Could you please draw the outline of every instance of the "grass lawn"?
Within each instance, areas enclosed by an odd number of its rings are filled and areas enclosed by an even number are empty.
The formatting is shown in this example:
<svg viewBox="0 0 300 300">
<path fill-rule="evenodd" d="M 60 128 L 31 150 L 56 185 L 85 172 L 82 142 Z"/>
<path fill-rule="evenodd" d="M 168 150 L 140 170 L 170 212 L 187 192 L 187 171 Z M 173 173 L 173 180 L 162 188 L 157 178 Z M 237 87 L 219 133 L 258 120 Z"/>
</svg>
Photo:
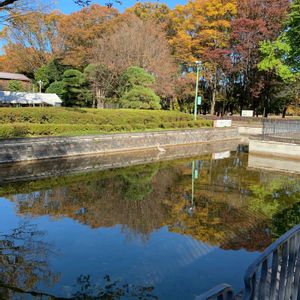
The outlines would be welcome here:
<svg viewBox="0 0 300 300">
<path fill-rule="evenodd" d="M 201 119 L 197 121 L 193 121 L 193 115 L 171 111 L 132 110 L 118 109 L 106 109 L 104 110 L 92 109 L 41 107 L 35 107 L 21 108 L 0 108 L 0 138 L 26 137 L 49 136 L 68 136 L 107 133 L 128 132 L 184 129 L 204 127 L 212 127 L 212 121 Z"/>
</svg>

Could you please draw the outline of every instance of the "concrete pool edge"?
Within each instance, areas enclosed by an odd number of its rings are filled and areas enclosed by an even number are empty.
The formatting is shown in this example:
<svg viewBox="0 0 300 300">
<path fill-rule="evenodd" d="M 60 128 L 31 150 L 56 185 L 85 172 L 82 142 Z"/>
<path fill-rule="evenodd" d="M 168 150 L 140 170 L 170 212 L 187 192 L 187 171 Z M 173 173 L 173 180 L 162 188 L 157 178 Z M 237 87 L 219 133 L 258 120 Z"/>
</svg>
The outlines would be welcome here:
<svg viewBox="0 0 300 300">
<path fill-rule="evenodd" d="M 287 159 L 300 160 L 300 144 L 298 143 L 277 141 L 275 140 L 264 140 L 258 139 L 255 137 L 251 137 L 249 143 L 249 153 L 255 155 L 270 157 L 277 158 L 283 158 Z"/>
<path fill-rule="evenodd" d="M 46 160 L 28 161 L 0 165 L 0 184 L 4 184 L 12 182 L 16 182 L 41 179 L 52 177 L 57 177 L 69 175 L 82 174 L 132 166 L 182 159 L 193 157 L 197 157 L 200 155 L 210 155 L 213 160 L 213 153 L 223 153 L 236 150 L 239 144 L 239 139 L 222 142 L 205 143 L 167 147 L 165 152 L 159 152 L 153 148 L 147 150 L 125 151 L 121 153 L 116 152 L 112 153 L 94 155 L 76 156 Z"/>
<path fill-rule="evenodd" d="M 82 156 L 102 154 L 151 149 L 157 149 L 158 152 L 163 152 L 165 147 L 171 147 L 175 146 L 217 142 L 240 139 L 238 128 L 234 127 L 228 128 L 205 128 L 186 130 L 155 132 L 127 133 L 104 135 L 93 135 L 87 136 L 65 137 L 29 138 L 0 140 L 0 164 L 21 162 L 60 158 L 66 158 L 76 156 Z"/>
</svg>

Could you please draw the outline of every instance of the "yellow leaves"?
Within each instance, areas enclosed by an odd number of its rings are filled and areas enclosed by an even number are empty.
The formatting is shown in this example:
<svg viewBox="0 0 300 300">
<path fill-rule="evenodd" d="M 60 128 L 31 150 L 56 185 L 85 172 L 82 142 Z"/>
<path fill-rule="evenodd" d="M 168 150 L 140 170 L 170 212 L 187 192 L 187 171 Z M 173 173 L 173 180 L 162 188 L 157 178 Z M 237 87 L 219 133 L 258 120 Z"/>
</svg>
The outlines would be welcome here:
<svg viewBox="0 0 300 300">
<path fill-rule="evenodd" d="M 142 2 L 137 2 L 134 6 L 127 9 L 126 12 L 135 14 L 137 16 L 141 19 L 144 20 L 149 20 L 149 19 L 153 20 L 158 23 L 168 23 L 170 15 L 170 9 L 166 4 L 153 2 L 148 2 L 140 3 Z"/>
<path fill-rule="evenodd" d="M 177 6 L 171 14 L 176 34 L 170 41 L 170 43 L 174 50 L 177 59 L 183 62 L 198 59 L 196 58 L 204 52 L 220 48 L 223 49 L 228 46 L 229 39 L 229 35 L 231 28 L 231 21 L 237 12 L 236 0 L 191 0 L 185 5 L 181 6 Z"/>
</svg>

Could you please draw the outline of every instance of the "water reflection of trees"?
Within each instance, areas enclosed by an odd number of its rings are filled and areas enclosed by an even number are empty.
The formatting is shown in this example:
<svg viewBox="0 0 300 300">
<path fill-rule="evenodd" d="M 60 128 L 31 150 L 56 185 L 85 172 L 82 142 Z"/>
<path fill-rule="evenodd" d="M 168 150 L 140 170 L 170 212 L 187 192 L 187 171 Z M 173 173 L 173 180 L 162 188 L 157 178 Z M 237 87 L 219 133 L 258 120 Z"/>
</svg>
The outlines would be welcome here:
<svg viewBox="0 0 300 300">
<path fill-rule="evenodd" d="M 32 295 L 39 293 L 30 292 L 35 288 L 37 284 L 43 282 L 49 284 L 55 283 L 59 276 L 50 270 L 48 263 L 48 258 L 49 254 L 52 250 L 50 245 L 42 241 L 43 232 L 39 231 L 36 226 L 28 223 L 23 223 L 9 233 L 0 235 L 0 299 L 9 299 L 16 293 L 24 293 Z"/>
<path fill-rule="evenodd" d="M 0 299 L 8 299 L 12 298 L 20 299 L 24 299 L 24 296 L 28 296 L 31 299 L 35 298 L 39 299 L 60 300 L 83 300 L 81 299 L 90 300 L 115 300 L 127 298 L 132 299 L 158 299 L 158 297 L 154 295 L 154 287 L 150 287 L 124 283 L 120 280 L 112 280 L 109 275 L 104 276 L 103 281 L 98 283 L 92 282 L 91 275 L 80 275 L 73 287 L 74 293 L 69 297 L 60 297 L 47 293 L 24 290 L 20 288 L 8 285 L 2 286 L 0 289 Z"/>
<path fill-rule="evenodd" d="M 299 224 L 300 224 L 300 202 L 297 202 L 292 206 L 281 211 L 274 215 L 272 219 L 273 229 L 272 227 L 275 236 L 278 237 L 280 236 L 295 226 Z"/>
<path fill-rule="evenodd" d="M 21 214 L 29 214 L 33 216 L 50 215 L 54 218 L 58 218 L 66 216 L 76 220 L 93 228 L 106 227 L 111 227 L 119 224 L 123 226 L 123 231 L 129 234 L 138 234 L 145 239 L 154 230 L 159 229 L 163 223 L 167 212 L 163 200 L 167 195 L 168 186 L 172 185 L 176 172 L 173 174 L 167 170 L 163 170 L 156 176 L 158 169 L 158 165 L 153 165 L 140 167 L 142 166 L 126 169 L 121 169 L 116 176 L 97 180 L 87 181 L 53 189 L 17 196 L 13 199 L 17 200 L 18 210 Z"/>
<path fill-rule="evenodd" d="M 12 299 L 10 298 L 23 299 L 26 297 L 42 299 L 103 299 L 119 299 L 126 297 L 133 299 L 158 299 L 153 293 L 154 288 L 149 286 L 142 286 L 124 283 L 120 280 L 114 280 L 107 274 L 101 282 L 94 282 L 89 275 L 85 276 L 81 275 L 77 280 L 73 287 L 74 292 L 72 296 L 68 298 L 57 297 L 53 295 L 37 291 L 37 285 L 43 283 L 50 286 L 56 283 L 59 278 L 59 274 L 55 274 L 51 271 L 48 263 L 49 255 L 54 253 L 53 249 L 50 244 L 43 241 L 43 237 L 44 233 L 38 230 L 36 226 L 28 223 L 23 223 L 9 233 L 0 235 L 0 299 Z"/>
<path fill-rule="evenodd" d="M 247 169 L 247 156 L 240 153 L 228 159 L 213 161 L 204 157 L 199 170 L 199 177 L 195 182 L 195 191 L 192 211 L 188 211 L 191 197 L 191 167 L 190 163 L 157 164 L 127 168 L 114 171 L 113 176 L 102 176 L 98 179 L 93 176 L 87 175 L 84 181 L 72 183 L 63 186 L 15 197 L 19 212 L 23 214 L 40 215 L 50 215 L 55 218 L 66 216 L 76 220 L 93 228 L 104 227 L 109 227 L 120 224 L 127 235 L 139 235 L 146 240 L 150 233 L 166 225 L 172 231 L 187 235 L 212 245 L 217 245 L 226 249 L 232 249 L 263 250 L 271 241 L 272 217 L 278 213 L 299 201 L 299 180 L 286 177 L 263 172 L 251 171 Z M 286 182 L 292 183 L 287 186 Z"/>
<path fill-rule="evenodd" d="M 196 197 L 192 215 L 186 213 L 186 201 L 182 200 L 180 205 L 178 202 L 175 206 L 171 206 L 173 219 L 170 223 L 170 229 L 175 232 L 189 235 L 196 239 L 212 245 L 218 246 L 225 249 L 237 250 L 243 248 L 249 251 L 255 251 L 262 250 L 271 243 L 271 235 L 265 230 L 269 223 L 258 215 L 252 213 L 245 208 L 241 208 L 235 207 L 225 202 L 215 202 L 203 197 Z"/>
<path fill-rule="evenodd" d="M 159 299 L 153 294 L 154 288 L 150 287 L 139 286 L 131 284 L 123 283 L 119 280 L 112 280 L 110 276 L 106 275 L 103 279 L 103 283 L 98 284 L 91 281 L 91 277 L 88 275 L 82 275 L 77 279 L 77 283 L 75 287 L 76 292 L 73 295 L 71 299 L 81 299 L 100 300 L 102 299 L 109 300 L 125 298 L 136 299 Z"/>
<path fill-rule="evenodd" d="M 153 191 L 153 186 L 152 181 L 154 176 L 157 174 L 159 167 L 156 163 L 152 165 L 148 165 L 147 167 L 143 166 L 138 166 L 133 169 L 126 170 L 126 169 L 121 172 L 121 176 L 124 182 L 124 189 L 123 194 L 125 199 L 132 200 L 142 200 Z"/>
<path fill-rule="evenodd" d="M 250 207 L 255 211 L 260 211 L 264 214 L 271 219 L 277 213 L 292 206 L 296 203 L 300 201 L 300 181 L 299 179 L 282 176 L 281 177 L 277 177 L 266 180 L 266 178 L 262 178 L 262 184 L 258 185 L 259 184 L 252 185 L 250 188 L 252 193 Z"/>
</svg>

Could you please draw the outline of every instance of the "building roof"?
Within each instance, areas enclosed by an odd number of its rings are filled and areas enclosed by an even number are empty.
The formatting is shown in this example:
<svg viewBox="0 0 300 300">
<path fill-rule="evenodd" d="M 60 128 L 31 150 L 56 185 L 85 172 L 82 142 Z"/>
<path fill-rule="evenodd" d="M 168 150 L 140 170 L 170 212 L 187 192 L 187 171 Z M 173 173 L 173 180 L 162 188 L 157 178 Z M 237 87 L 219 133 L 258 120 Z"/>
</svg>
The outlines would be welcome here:
<svg viewBox="0 0 300 300">
<path fill-rule="evenodd" d="M 8 80 L 15 80 L 26 81 L 30 82 L 31 80 L 29 78 L 22 74 L 13 73 L 1 72 L 0 73 L 0 81 L 1 79 Z"/>
<path fill-rule="evenodd" d="M 45 104 L 55 106 L 61 105 L 62 101 L 56 94 L 36 93 L 14 92 L 4 91 L 0 91 L 0 103 L 11 104 L 27 104 L 31 105 L 36 104 L 36 105 Z"/>
</svg>

